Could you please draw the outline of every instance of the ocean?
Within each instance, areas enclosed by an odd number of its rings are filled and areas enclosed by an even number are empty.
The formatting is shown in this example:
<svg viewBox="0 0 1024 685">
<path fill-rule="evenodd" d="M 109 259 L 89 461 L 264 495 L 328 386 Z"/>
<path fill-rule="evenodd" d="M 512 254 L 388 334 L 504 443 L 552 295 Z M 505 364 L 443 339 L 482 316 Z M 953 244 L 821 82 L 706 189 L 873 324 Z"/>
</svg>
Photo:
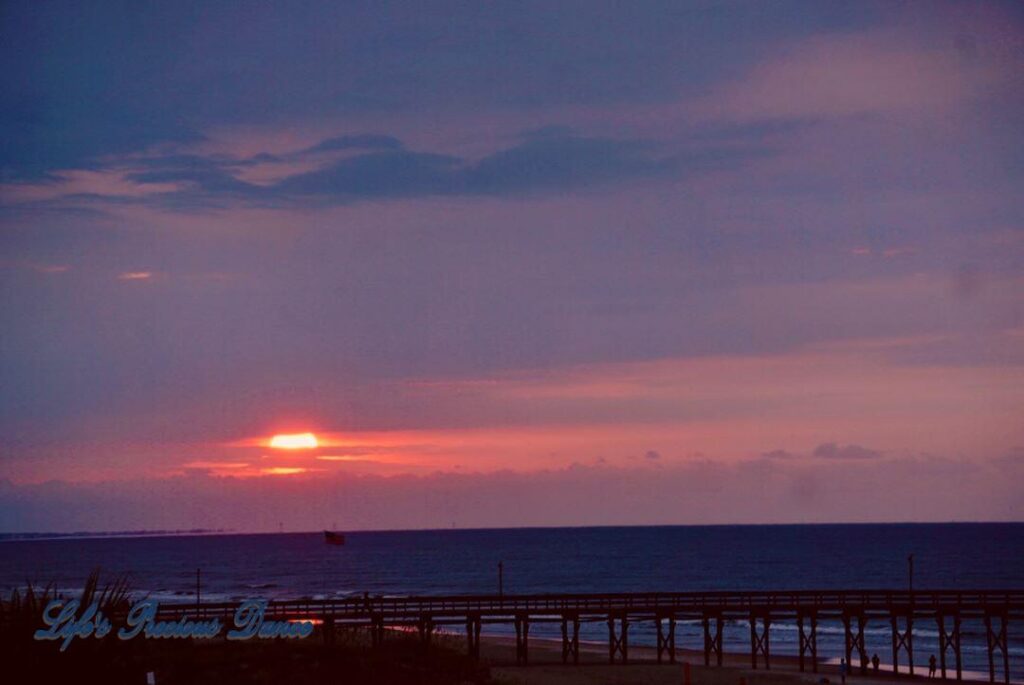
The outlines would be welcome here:
<svg viewBox="0 0 1024 685">
<path fill-rule="evenodd" d="M 200 570 L 202 598 L 208 601 L 231 601 L 251 597 L 278 598 L 497 593 L 500 561 L 505 593 L 907 588 L 909 554 L 914 554 L 915 589 L 1024 589 L 1024 523 L 934 524 L 615 527 L 349 532 L 345 546 L 326 546 L 321 532 L 302 533 L 7 540 L 0 543 L 0 587 L 6 592 L 29 581 L 41 586 L 51 582 L 67 594 L 79 588 L 91 569 L 100 568 L 106 578 L 127 572 L 136 590 L 166 602 L 195 600 L 196 570 Z M 962 628 L 965 670 L 987 674 L 984 627 L 966 620 Z M 914 627 L 915 665 L 925 668 L 930 654 L 937 653 L 938 632 L 930 622 L 918 621 Z M 819 658 L 837 660 L 843 653 L 842 625 L 825 621 L 819 625 Z M 776 621 L 772 627 L 772 654 L 797 654 L 796 625 Z M 1024 681 L 1024 624 L 1010 624 L 1011 673 L 1014 681 Z M 888 625 L 868 623 L 866 648 L 887 663 L 891 652 Z M 739 623 L 725 626 L 725 650 L 745 654 L 749 649 L 749 627 Z M 680 648 L 701 649 L 700 625 L 683 622 L 676 630 Z M 631 645 L 655 644 L 654 626 L 638 623 L 630 626 Z M 608 635 L 603 624 L 586 624 L 580 638 L 604 642 Z M 555 627 L 538 625 L 531 629 L 531 638 L 555 637 Z M 501 635 L 501 627 L 486 627 Z"/>
</svg>

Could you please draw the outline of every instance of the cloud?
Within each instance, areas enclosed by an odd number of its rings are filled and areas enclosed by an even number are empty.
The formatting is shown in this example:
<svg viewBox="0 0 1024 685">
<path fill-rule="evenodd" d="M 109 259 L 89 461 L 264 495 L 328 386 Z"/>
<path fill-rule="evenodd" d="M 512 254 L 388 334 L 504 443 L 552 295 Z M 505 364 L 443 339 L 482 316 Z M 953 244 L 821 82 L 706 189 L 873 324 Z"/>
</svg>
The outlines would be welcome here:
<svg viewBox="0 0 1024 685">
<path fill-rule="evenodd" d="M 320 169 L 290 177 L 277 184 L 271 191 L 283 196 L 319 197 L 341 202 L 364 198 L 399 197 L 434 195 L 499 195 L 538 192 L 557 192 L 633 178 L 670 175 L 685 168 L 687 160 L 665 156 L 651 143 L 554 134 L 529 138 L 515 146 L 497 151 L 474 162 L 449 155 L 398 150 L 373 152 L 346 158 Z M 695 167 L 705 160 L 694 160 Z"/>
<path fill-rule="evenodd" d="M 246 462 L 235 462 L 213 461 L 198 460 L 183 464 L 182 468 L 188 470 L 200 470 L 214 472 L 223 470 L 244 469 L 250 465 Z"/>
<path fill-rule="evenodd" d="M 412 119 L 438 112 L 453 118 L 465 113 L 586 106 L 599 110 L 626 105 L 645 111 L 668 102 L 686 107 L 699 93 L 714 92 L 720 108 L 782 113 L 861 110 L 875 102 L 953 98 L 975 72 L 993 68 L 993 44 L 1014 47 L 1020 19 L 1012 11 L 992 5 L 953 12 L 945 5 L 914 9 L 804 2 L 789 10 L 761 6 L 682 11 L 672 3 L 651 3 L 643 12 L 603 1 L 592 11 L 514 4 L 504 7 L 455 5 L 434 11 L 410 2 L 386 13 L 359 13 L 323 0 L 313 0 L 300 11 L 282 7 L 223 7 L 216 13 L 196 13 L 176 4 L 146 9 L 129 28 L 116 8 L 101 3 L 75 14 L 55 12 L 29 3 L 7 9 L 1 58 L 9 68 L 0 81 L 0 166 L 11 178 L 42 177 L 55 170 L 92 164 L 105 156 L 136 152 L 172 142 L 194 142 L 232 125 L 293 124 L 296 120 L 326 122 L 346 117 L 371 121 L 404 112 Z M 950 38 L 931 50 L 920 35 L 937 24 Z M 192 56 L 186 64 L 169 57 L 183 48 Z M 723 89 L 724 80 L 745 73 L 741 82 Z M 44 60 L 36 54 L 40 44 L 48 46 Z M 624 45 L 621 35 L 642 37 Z"/>
<path fill-rule="evenodd" d="M 777 449 L 771 451 L 762 453 L 761 457 L 765 459 L 794 459 L 797 455 L 781 449 Z"/>
<path fill-rule="evenodd" d="M 118 280 L 130 281 L 147 280 L 153 276 L 152 272 L 146 271 L 134 271 L 132 272 L 124 272 L 118 275 Z"/>
<path fill-rule="evenodd" d="M 733 166 L 768 153 L 762 146 L 708 142 L 673 151 L 653 141 L 579 136 L 560 126 L 525 134 L 519 142 L 474 160 L 449 154 L 408 150 L 396 137 L 374 134 L 335 136 L 308 147 L 282 155 L 259 154 L 238 159 L 221 155 L 176 154 L 118 159 L 93 174 L 89 193 L 82 193 L 79 186 L 61 185 L 60 179 L 46 183 L 45 194 L 33 186 L 16 187 L 12 195 L 15 199 L 63 202 L 67 201 L 141 203 L 182 209 L 239 204 L 262 205 L 350 204 L 362 200 L 440 196 L 500 196 L 564 192 L 647 178 L 668 178 Z M 284 170 L 287 174 L 270 182 L 258 183 L 242 179 L 244 175 L 268 169 Z M 309 158 L 318 166 L 288 174 L 284 161 Z"/>
<path fill-rule="evenodd" d="M 61 274 L 69 271 L 70 267 L 66 265 L 52 264 L 54 265 L 34 265 L 32 268 L 40 273 L 49 274 Z"/>
<path fill-rule="evenodd" d="M 432 108 L 457 114 L 471 110 L 555 106 L 567 103 L 651 102 L 675 92 L 680 85 L 699 84 L 750 56 L 752 45 L 828 26 L 847 13 L 805 7 L 799 12 L 756 12 L 758 31 L 746 31 L 750 14 L 723 10 L 704 22 L 668 3 L 640 12 L 609 4 L 596 11 L 568 11 L 555 7 L 509 5 L 504 7 L 447 3 L 432 10 L 411 2 L 385 13 L 361 12 L 323 0 L 313 0 L 300 10 L 270 5 L 254 9 L 224 5 L 217 12 L 197 13 L 176 3 L 141 10 L 139 21 L 127 24 L 119 10 L 101 3 L 71 14 L 29 4 L 4 9 L 5 38 L 0 55 L 8 69 L 0 77 L 0 168 L 20 178 L 91 163 L 104 156 L 138 151 L 167 143 L 201 140 L 202 132 L 236 124 L 249 125 L 360 116 L 370 120 L 400 112 L 419 118 Z M 183 50 L 191 56 L 187 63 L 169 57 Z M 644 36 L 624 46 L 622 35 Z M 746 41 L 725 39 L 740 30 Z M 45 60 L 39 57 L 38 46 L 46 45 Z"/>
<path fill-rule="evenodd" d="M 177 192 L 163 193 L 159 199 L 183 195 L 250 196 L 258 190 L 258 186 L 239 180 L 235 174 L 236 170 L 247 162 L 204 157 L 197 155 L 170 155 L 143 159 L 140 164 L 144 168 L 125 174 L 126 179 L 138 184 L 178 184 L 180 188 Z"/>
<path fill-rule="evenodd" d="M 817 446 L 812 453 L 814 457 L 825 459 L 852 460 L 856 460 L 875 459 L 881 457 L 881 452 L 874 450 L 855 444 L 850 444 L 841 446 L 833 442 L 831 443 L 824 443 Z"/>
<path fill-rule="evenodd" d="M 330 202 L 350 202 L 360 199 L 438 195 L 447 196 L 502 195 L 567 191 L 620 181 L 649 177 L 667 177 L 740 161 L 745 154 L 724 148 L 679 154 L 668 153 L 651 141 L 627 140 L 579 136 L 560 128 L 554 128 L 535 135 L 529 135 L 516 145 L 493 152 L 476 161 L 445 154 L 414 152 L 397 145 L 343 158 L 318 169 L 287 177 L 265 192 L 282 197 L 320 198 Z M 342 139 L 331 139 L 313 147 L 320 147 Z"/>
<path fill-rule="evenodd" d="M 1005 454 L 995 459 L 995 463 L 1001 467 L 1005 467 L 1009 469 L 1024 468 L 1024 447 L 1013 447 Z"/>
<path fill-rule="evenodd" d="M 406 151 L 385 151 L 368 153 L 346 158 L 316 170 L 291 176 L 266 190 L 266 194 L 284 199 L 290 197 L 316 197 L 335 202 L 350 202 L 357 199 L 364 199 L 451 194 L 456 193 L 455 180 L 461 159 L 447 155 Z"/>
<path fill-rule="evenodd" d="M 559 134 L 529 138 L 519 145 L 491 154 L 465 170 L 458 182 L 470 193 L 497 194 L 524 192 L 541 189 L 566 190 L 610 181 L 644 177 L 672 175 L 684 169 L 690 160 L 698 167 L 700 161 L 661 156 L 652 144 L 641 141 L 624 141 Z"/>
<path fill-rule="evenodd" d="M 986 48 L 983 54 L 969 54 L 953 49 L 953 45 L 934 44 L 910 32 L 885 28 L 839 34 L 813 36 L 773 52 L 736 81 L 719 84 L 706 99 L 698 103 L 697 110 L 706 115 L 734 120 L 785 119 L 816 117 L 840 117 L 888 112 L 908 112 L 947 111 L 1013 82 L 1013 69 L 1020 66 L 1019 58 L 1002 54 L 1006 47 Z"/>
<path fill-rule="evenodd" d="M 656 461 L 661 459 L 660 453 L 654 450 L 648 450 L 645 454 L 645 459 L 652 461 Z"/>
<path fill-rule="evenodd" d="M 356 149 L 369 150 L 398 150 L 404 147 L 401 141 L 393 136 L 373 134 L 362 134 L 358 135 L 347 135 L 329 138 L 322 141 L 301 151 L 301 154 L 339 151 Z"/>
<path fill-rule="evenodd" d="M 350 530 L 465 527 L 834 522 L 950 520 L 950 502 L 955 502 L 957 520 L 1019 520 L 1024 503 L 1015 482 L 986 467 L 965 461 L 952 479 L 947 465 L 896 459 L 887 470 L 867 470 L 855 482 L 843 477 L 849 466 L 838 462 L 780 463 L 757 469 L 749 461 L 730 465 L 703 460 L 662 467 L 619 468 L 599 461 L 531 472 L 504 471 L 382 476 L 338 471 L 300 472 L 301 467 L 267 467 L 267 475 L 244 478 L 198 469 L 179 476 L 110 482 L 76 483 L 53 481 L 36 485 L 0 484 L 0 516 L 6 532 L 224 527 L 243 531 L 277 530 L 280 523 L 295 530 L 321 530 L 324 521 L 337 521 Z"/>
</svg>

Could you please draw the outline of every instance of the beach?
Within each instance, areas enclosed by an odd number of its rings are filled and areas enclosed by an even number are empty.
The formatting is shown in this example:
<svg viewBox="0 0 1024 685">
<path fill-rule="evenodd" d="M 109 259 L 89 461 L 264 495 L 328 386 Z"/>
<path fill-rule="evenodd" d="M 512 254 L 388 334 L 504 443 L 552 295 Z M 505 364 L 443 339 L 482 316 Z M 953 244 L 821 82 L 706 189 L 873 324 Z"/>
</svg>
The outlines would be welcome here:
<svg viewBox="0 0 1024 685">
<path fill-rule="evenodd" d="M 826 677 L 832 685 L 838 685 L 841 680 L 838 665 L 825 663 L 819 664 L 818 673 L 800 672 L 797 658 L 789 656 L 772 657 L 771 670 L 764 669 L 763 664 L 756 670 L 752 669 L 749 654 L 724 653 L 722 666 L 703 666 L 703 653 L 693 650 L 677 650 L 677 664 L 658 664 L 656 650 L 649 647 L 630 647 L 630 664 L 609 664 L 607 646 L 595 642 L 580 643 L 580 665 L 562 664 L 560 642 L 552 640 L 535 640 L 530 643 L 530 665 L 514 666 L 515 639 L 492 637 L 483 640 L 482 657 L 491 664 L 490 673 L 495 682 L 514 685 L 685 685 L 683 663 L 690 663 L 691 685 L 749 685 L 816 684 Z M 856 672 L 846 679 L 847 685 L 893 685 L 930 680 L 918 671 L 913 678 L 904 672 L 898 676 L 881 669 L 878 674 L 861 675 Z M 965 682 L 987 682 L 987 674 L 965 674 Z"/>
</svg>

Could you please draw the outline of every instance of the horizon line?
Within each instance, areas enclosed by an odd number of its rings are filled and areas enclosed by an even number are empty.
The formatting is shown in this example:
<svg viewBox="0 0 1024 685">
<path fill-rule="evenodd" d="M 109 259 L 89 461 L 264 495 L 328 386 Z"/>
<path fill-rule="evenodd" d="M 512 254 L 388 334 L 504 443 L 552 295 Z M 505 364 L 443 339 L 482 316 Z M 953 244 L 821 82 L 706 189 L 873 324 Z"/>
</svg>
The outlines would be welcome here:
<svg viewBox="0 0 1024 685">
<path fill-rule="evenodd" d="M 125 538 L 246 536 L 269 535 L 315 535 L 330 530 L 352 534 L 375 533 L 407 533 L 485 531 L 558 530 L 647 528 L 804 527 L 868 526 L 986 525 L 1024 525 L 1024 520 L 971 520 L 917 521 L 900 521 L 772 522 L 751 523 L 647 524 L 550 525 L 458 527 L 440 528 L 359 528 L 355 529 L 335 528 L 323 528 L 311 530 L 276 530 L 243 531 L 231 529 L 194 529 L 178 531 L 163 530 L 141 531 L 79 531 L 62 533 L 54 531 L 32 532 L 0 532 L 0 542 L 57 540 L 64 539 L 94 539 Z"/>
</svg>

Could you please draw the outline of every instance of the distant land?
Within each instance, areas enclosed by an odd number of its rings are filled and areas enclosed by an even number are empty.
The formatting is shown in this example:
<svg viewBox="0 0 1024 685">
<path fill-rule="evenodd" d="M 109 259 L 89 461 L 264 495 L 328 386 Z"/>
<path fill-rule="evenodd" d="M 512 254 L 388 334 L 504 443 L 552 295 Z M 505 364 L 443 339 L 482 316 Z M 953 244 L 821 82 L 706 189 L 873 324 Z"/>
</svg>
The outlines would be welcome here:
<svg viewBox="0 0 1024 685">
<path fill-rule="evenodd" d="M 216 529 L 194 528 L 196 529 L 156 530 L 95 531 L 81 531 L 65 533 L 50 532 L 30 533 L 0 533 L 0 541 L 33 540 L 67 538 L 94 538 L 117 537 L 148 537 L 231 533 L 235 530 L 222 528 Z"/>
</svg>

